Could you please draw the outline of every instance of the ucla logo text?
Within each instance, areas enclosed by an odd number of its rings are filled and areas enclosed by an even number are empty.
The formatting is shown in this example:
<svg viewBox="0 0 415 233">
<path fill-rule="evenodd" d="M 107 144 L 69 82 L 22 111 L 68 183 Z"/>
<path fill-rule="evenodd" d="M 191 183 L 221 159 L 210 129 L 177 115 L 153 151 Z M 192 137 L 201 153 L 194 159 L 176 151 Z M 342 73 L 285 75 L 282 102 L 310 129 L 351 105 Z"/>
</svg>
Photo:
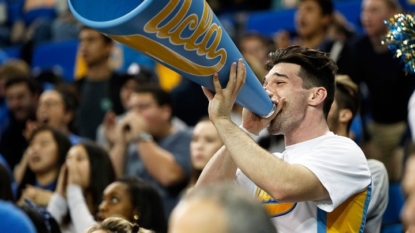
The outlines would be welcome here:
<svg viewBox="0 0 415 233">
<path fill-rule="evenodd" d="M 205 1 L 202 17 L 199 19 L 199 15 L 191 14 L 184 18 L 189 10 L 192 1 L 183 1 L 182 5 L 177 14 L 167 23 L 163 26 L 160 26 L 165 19 L 173 14 L 173 10 L 177 7 L 180 0 L 171 0 L 167 6 L 151 20 L 146 24 L 144 30 L 149 33 L 157 33 L 157 38 L 168 38 L 173 45 L 184 45 L 185 50 L 195 51 L 196 49 L 198 55 L 207 55 L 206 57 L 210 59 L 221 57 L 220 63 L 224 63 L 226 59 L 226 52 L 223 48 L 219 49 L 218 48 L 222 35 L 222 28 L 214 23 L 212 25 L 213 13 Z M 193 34 L 189 37 L 183 38 L 182 34 L 185 29 L 189 29 L 193 31 Z M 209 42 L 213 37 L 213 42 L 208 47 Z M 197 43 L 198 39 L 203 36 L 201 42 Z"/>
<path fill-rule="evenodd" d="M 192 3 L 192 0 L 171 0 L 166 6 L 146 23 L 144 27 L 144 32 L 154 34 L 160 39 L 168 39 L 172 46 L 163 44 L 158 41 L 155 41 L 143 35 L 133 35 L 125 36 L 107 35 L 120 42 L 131 46 L 139 50 L 152 57 L 162 61 L 187 73 L 198 76 L 206 76 L 211 75 L 221 70 L 225 63 L 227 58 L 227 54 L 225 48 L 218 48 L 221 41 L 223 32 L 221 27 L 214 23 L 212 23 L 214 15 L 208 4 L 204 0 L 203 12 L 200 16 L 194 13 L 188 12 Z M 191 57 L 185 57 L 172 49 L 173 46 L 180 46 L 188 51 L 195 51 L 195 56 Z M 201 59 L 194 59 L 198 56 L 203 56 L 208 60 L 218 59 L 218 61 L 210 65 L 196 63 L 195 60 L 203 60 Z M 191 31 L 191 36 L 184 36 L 183 31 Z"/>
<path fill-rule="evenodd" d="M 280 203 L 272 198 L 270 195 L 263 190 L 258 187 L 256 191 L 256 196 L 258 200 L 260 200 L 268 212 L 268 214 L 272 217 L 276 217 L 284 215 L 288 213 L 294 209 L 296 205 L 296 203 Z"/>
</svg>

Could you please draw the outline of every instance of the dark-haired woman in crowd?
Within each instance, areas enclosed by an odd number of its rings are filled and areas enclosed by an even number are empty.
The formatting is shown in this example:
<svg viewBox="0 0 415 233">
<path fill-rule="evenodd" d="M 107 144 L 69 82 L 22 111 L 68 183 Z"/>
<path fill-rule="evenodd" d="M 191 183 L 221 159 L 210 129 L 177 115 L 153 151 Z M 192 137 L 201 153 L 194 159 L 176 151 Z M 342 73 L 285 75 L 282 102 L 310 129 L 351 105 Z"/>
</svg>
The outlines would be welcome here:
<svg viewBox="0 0 415 233">
<path fill-rule="evenodd" d="M 193 132 L 192 139 L 190 145 L 190 149 L 192 165 L 192 173 L 188 188 L 193 187 L 196 183 L 203 169 L 215 153 L 222 147 L 223 143 L 215 127 L 208 117 L 202 117 L 199 121 L 195 126 Z"/>
<path fill-rule="evenodd" d="M 113 167 L 107 152 L 96 144 L 92 142 L 84 142 L 71 147 L 67 155 L 66 162 L 62 168 L 60 174 L 57 188 L 48 206 L 48 210 L 61 226 L 62 232 L 66 232 L 75 233 L 84 232 L 86 228 L 95 223 L 93 216 L 98 212 L 98 207 L 101 201 L 101 196 L 106 186 L 115 180 L 115 175 Z"/>
<path fill-rule="evenodd" d="M 17 199 L 21 205 L 24 198 L 27 198 L 33 202 L 41 206 L 47 206 L 48 203 L 56 186 L 60 168 L 65 161 L 66 154 L 71 146 L 71 144 L 66 135 L 48 126 L 43 126 L 34 130 L 28 140 L 29 145 L 26 152 L 27 160 L 27 164 L 22 178 L 18 185 L 16 195 Z"/>
<path fill-rule="evenodd" d="M 160 196 L 154 187 L 139 178 L 126 176 L 128 177 L 121 177 L 111 184 L 104 190 L 103 199 L 99 207 L 99 211 L 96 220 L 101 221 L 109 217 L 116 216 L 122 217 L 132 222 L 137 222 L 142 227 L 153 230 L 157 233 L 163 233 L 167 232 L 167 222 L 163 210 L 163 204 Z"/>
</svg>

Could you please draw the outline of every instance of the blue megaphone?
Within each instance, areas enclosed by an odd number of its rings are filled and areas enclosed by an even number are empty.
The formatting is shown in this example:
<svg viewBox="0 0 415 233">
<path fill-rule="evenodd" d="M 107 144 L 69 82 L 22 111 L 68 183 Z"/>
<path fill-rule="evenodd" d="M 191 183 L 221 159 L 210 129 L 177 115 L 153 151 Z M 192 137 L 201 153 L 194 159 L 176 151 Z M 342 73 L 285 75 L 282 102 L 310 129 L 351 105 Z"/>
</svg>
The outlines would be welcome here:
<svg viewBox="0 0 415 233">
<path fill-rule="evenodd" d="M 70 9 L 75 17 L 83 24 L 96 30 L 121 43 L 125 44 L 154 59 L 187 78 L 214 91 L 212 75 L 218 73 L 222 87 L 227 84 L 231 64 L 243 57 L 205 0 L 77 0 L 68 0 Z M 274 105 L 249 66 L 245 61 L 247 69 L 247 79 L 237 98 L 236 102 L 262 117 L 267 117 L 273 113 Z"/>
</svg>

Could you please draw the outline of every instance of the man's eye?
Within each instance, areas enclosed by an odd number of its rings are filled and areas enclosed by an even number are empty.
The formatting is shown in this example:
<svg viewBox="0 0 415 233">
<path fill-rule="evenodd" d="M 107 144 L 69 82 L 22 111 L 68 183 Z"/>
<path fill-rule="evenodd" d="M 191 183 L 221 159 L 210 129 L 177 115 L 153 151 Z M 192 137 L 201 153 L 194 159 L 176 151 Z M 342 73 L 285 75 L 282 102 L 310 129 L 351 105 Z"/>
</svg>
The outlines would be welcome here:
<svg viewBox="0 0 415 233">
<path fill-rule="evenodd" d="M 111 203 L 113 203 L 114 204 L 119 202 L 119 199 L 115 197 L 111 198 Z"/>
</svg>

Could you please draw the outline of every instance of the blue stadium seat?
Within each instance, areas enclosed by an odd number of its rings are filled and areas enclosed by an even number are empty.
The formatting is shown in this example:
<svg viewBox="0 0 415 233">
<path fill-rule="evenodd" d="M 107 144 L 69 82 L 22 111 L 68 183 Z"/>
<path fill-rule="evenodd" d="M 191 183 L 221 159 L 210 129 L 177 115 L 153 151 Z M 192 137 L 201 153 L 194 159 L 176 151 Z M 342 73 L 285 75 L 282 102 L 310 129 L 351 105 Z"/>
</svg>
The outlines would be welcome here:
<svg viewBox="0 0 415 233">
<path fill-rule="evenodd" d="M 382 233 L 403 233 L 403 228 L 402 224 L 395 224 L 391 225 L 382 227 L 381 232 Z"/>
<path fill-rule="evenodd" d="M 388 205 L 383 216 L 382 223 L 383 226 L 396 224 L 400 224 L 401 222 L 400 217 L 401 211 L 405 201 L 405 198 L 402 190 L 401 183 L 391 183 L 389 186 L 389 200 Z"/>
<path fill-rule="evenodd" d="M 70 41 L 54 42 L 50 42 L 41 44 L 35 47 L 33 54 L 32 65 L 32 69 L 38 69 L 45 70 L 45 69 L 57 71 L 63 77 L 66 82 L 73 82 L 74 78 L 74 73 L 78 42 L 78 40 L 68 40 Z"/>
<path fill-rule="evenodd" d="M 3 52 L 5 52 L 7 54 L 8 58 L 20 59 L 20 57 L 21 47 L 19 46 L 10 46 L 12 47 L 8 47 L 2 48 Z"/>
<path fill-rule="evenodd" d="M 272 38 L 276 32 L 281 30 L 294 31 L 295 29 L 294 21 L 294 17 L 295 9 L 288 9 L 286 10 L 282 10 L 264 11 L 253 13 L 248 16 L 246 24 L 246 31 L 259 33 L 267 37 Z"/>
</svg>

